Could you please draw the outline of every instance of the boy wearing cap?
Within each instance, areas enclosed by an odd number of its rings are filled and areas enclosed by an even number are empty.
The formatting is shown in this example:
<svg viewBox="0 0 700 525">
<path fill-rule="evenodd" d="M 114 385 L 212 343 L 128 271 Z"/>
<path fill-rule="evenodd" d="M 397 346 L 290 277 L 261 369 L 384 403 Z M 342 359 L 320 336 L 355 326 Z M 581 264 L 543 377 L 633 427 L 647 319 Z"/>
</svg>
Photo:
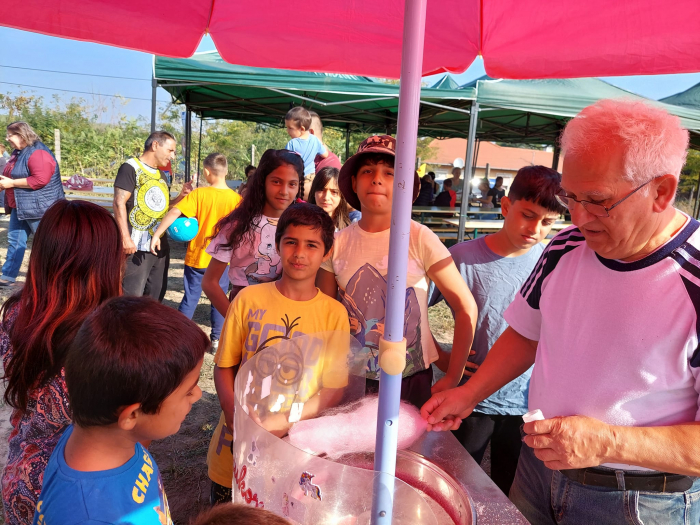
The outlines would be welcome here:
<svg viewBox="0 0 700 525">
<path fill-rule="evenodd" d="M 370 137 L 361 143 L 356 154 L 343 165 L 339 177 L 339 186 L 350 206 L 361 211 L 362 217 L 359 221 L 336 233 L 332 256 L 322 265 L 317 277 L 317 286 L 330 297 L 338 297 L 348 311 L 351 332 L 370 352 L 367 368 L 367 392 L 377 392 L 379 375 L 378 356 L 379 340 L 383 336 L 393 188 L 395 149 L 396 141 L 389 135 Z M 432 363 L 438 359 L 436 344 L 430 331 L 427 314 L 429 281 L 433 282 L 455 309 L 455 329 L 452 354 L 446 375 L 432 387 L 432 393 L 455 387 L 461 379 L 472 342 L 477 315 L 476 303 L 458 271 L 449 252 L 434 233 L 426 227 L 411 220 L 404 332 L 407 343 L 407 363 L 403 373 L 401 397 L 419 407 L 431 397 Z M 414 201 L 420 186 L 416 173 L 413 188 Z"/>
</svg>

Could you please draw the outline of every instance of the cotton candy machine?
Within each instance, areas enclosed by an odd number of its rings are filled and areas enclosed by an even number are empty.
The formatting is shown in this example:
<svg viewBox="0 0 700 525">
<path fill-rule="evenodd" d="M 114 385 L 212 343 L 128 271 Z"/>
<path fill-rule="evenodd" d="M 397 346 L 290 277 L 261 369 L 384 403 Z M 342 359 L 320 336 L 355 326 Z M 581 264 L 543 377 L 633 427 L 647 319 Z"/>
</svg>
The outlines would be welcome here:
<svg viewBox="0 0 700 525">
<path fill-rule="evenodd" d="M 235 382 L 234 455 L 233 501 L 266 508 L 296 524 L 331 525 L 369 525 L 375 476 L 372 453 L 348 454 L 334 460 L 308 453 L 282 439 L 292 425 L 325 409 L 355 401 L 364 396 L 367 355 L 354 338 L 338 331 L 286 339 L 259 352 L 240 368 Z M 474 523 L 488 523 L 489 507 L 499 504 L 502 511 L 499 520 L 489 523 L 526 523 L 450 433 L 428 433 L 409 449 L 398 452 L 393 497 L 392 524 L 468 525 Z M 469 497 L 473 482 L 479 499 L 478 505 Z"/>
</svg>

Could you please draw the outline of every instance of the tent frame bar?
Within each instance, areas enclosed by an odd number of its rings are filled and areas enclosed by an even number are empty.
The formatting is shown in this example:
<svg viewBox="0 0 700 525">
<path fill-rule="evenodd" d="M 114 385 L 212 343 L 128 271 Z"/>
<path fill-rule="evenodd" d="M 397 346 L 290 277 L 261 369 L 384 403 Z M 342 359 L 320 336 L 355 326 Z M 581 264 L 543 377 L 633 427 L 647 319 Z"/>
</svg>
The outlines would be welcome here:
<svg viewBox="0 0 700 525">
<path fill-rule="evenodd" d="M 345 105 L 355 103 L 389 100 L 398 98 L 398 95 L 394 96 L 393 95 L 364 99 L 351 100 L 336 102 L 324 102 L 288 92 L 280 89 L 267 87 L 268 90 L 291 97 L 296 98 L 326 107 L 338 105 Z"/>
<path fill-rule="evenodd" d="M 421 104 L 430 106 L 455 112 L 470 115 L 470 110 L 444 105 L 433 103 L 422 100 L 420 102 Z"/>
<path fill-rule="evenodd" d="M 267 87 L 268 90 L 288 96 L 313 103 L 325 107 L 340 105 L 347 105 L 357 103 L 390 100 L 398 98 L 398 95 L 394 96 L 393 95 L 373 98 L 352 100 L 335 102 L 324 102 L 288 92 L 288 91 Z M 420 100 L 420 104 L 422 104 L 459 113 L 470 114 L 469 110 L 454 107 Z"/>
<path fill-rule="evenodd" d="M 192 87 L 214 85 L 228 85 L 230 84 L 219 82 L 179 82 L 171 83 L 163 80 L 159 81 L 159 79 L 155 79 L 159 86 L 166 87 Z"/>
<path fill-rule="evenodd" d="M 465 163 L 462 194 L 462 198 L 460 206 L 460 211 L 458 233 L 458 242 L 462 242 L 464 239 L 465 226 L 467 214 L 469 207 L 469 198 L 471 191 L 471 185 L 472 173 L 476 164 L 476 159 L 474 159 L 474 146 L 476 139 L 476 134 L 478 119 L 479 105 L 476 101 L 472 101 L 472 110 L 469 128 L 469 133 L 467 143 L 467 151 L 465 157 Z"/>
</svg>

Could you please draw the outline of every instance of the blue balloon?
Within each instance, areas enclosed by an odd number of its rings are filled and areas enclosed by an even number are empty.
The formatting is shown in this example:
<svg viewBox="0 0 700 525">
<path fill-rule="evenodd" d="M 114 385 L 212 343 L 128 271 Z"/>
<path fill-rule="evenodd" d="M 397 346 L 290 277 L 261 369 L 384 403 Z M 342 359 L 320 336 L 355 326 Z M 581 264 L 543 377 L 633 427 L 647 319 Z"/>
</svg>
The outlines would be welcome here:
<svg viewBox="0 0 700 525">
<path fill-rule="evenodd" d="M 196 218 L 178 217 L 168 229 L 168 233 L 173 240 L 181 242 L 187 242 L 195 238 L 199 230 L 198 222 Z"/>
</svg>

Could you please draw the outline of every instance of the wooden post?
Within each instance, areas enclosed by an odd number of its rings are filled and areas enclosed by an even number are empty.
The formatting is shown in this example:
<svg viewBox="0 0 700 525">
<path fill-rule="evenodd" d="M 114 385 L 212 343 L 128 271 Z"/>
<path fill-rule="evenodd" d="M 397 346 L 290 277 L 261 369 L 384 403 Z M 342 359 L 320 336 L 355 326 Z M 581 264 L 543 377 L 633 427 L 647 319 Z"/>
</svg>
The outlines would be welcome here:
<svg viewBox="0 0 700 525">
<path fill-rule="evenodd" d="M 54 155 L 59 166 L 61 162 L 61 146 L 60 129 L 54 129 Z"/>
</svg>

